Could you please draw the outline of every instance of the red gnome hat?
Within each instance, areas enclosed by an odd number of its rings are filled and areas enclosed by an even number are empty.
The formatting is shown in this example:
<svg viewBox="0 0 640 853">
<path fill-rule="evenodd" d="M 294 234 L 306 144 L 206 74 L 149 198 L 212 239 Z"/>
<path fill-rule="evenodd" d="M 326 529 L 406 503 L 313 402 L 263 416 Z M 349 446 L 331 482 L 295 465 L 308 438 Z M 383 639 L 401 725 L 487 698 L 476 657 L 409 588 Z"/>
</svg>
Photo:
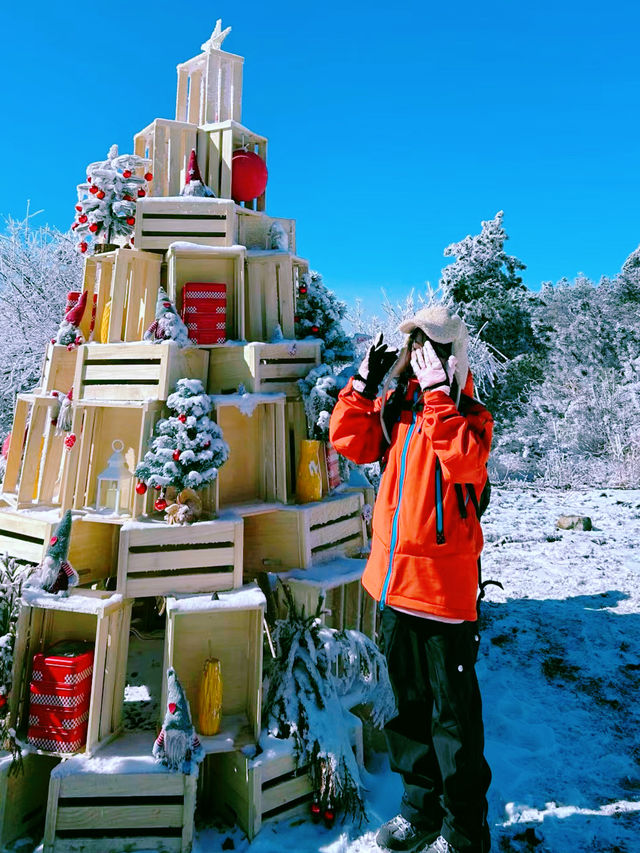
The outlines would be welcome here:
<svg viewBox="0 0 640 853">
<path fill-rule="evenodd" d="M 185 184 L 180 194 L 184 196 L 207 197 L 215 197 L 215 193 L 203 181 L 200 173 L 195 149 L 192 149 L 187 170 Z"/>
<path fill-rule="evenodd" d="M 86 307 L 88 295 L 88 291 L 84 290 L 76 305 L 65 314 L 65 321 L 78 328 L 82 320 Z"/>
</svg>

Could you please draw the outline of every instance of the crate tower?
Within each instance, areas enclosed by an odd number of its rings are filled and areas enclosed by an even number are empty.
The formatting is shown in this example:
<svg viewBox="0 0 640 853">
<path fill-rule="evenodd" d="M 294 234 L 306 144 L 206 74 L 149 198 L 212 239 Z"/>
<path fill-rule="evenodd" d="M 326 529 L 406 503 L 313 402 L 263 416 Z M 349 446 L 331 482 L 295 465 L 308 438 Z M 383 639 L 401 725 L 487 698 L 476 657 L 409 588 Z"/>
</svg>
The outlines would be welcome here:
<svg viewBox="0 0 640 853">
<path fill-rule="evenodd" d="M 84 284 L 90 306 L 81 329 L 87 343 L 75 348 L 49 344 L 38 388 L 18 396 L 0 503 L 0 548 L 18 560 L 39 564 L 53 531 L 66 509 L 73 512 L 69 560 L 80 574 L 80 584 L 67 599 L 44 595 L 25 595 L 20 612 L 10 707 L 11 722 L 21 736 L 27 731 L 33 656 L 60 640 L 84 640 L 94 645 L 94 663 L 85 745 L 79 754 L 43 748 L 30 755 L 20 782 L 0 773 L 0 796 L 20 805 L 0 827 L 0 846 L 46 814 L 45 853 L 103 849 L 105 833 L 113 846 L 148 847 L 161 838 L 167 850 L 190 850 L 196 792 L 195 779 L 165 772 L 150 760 L 153 731 L 123 736 L 121 723 L 131 611 L 136 599 L 162 596 L 166 601 L 165 669 L 174 665 L 195 714 L 201 665 L 211 652 L 222 661 L 224 685 L 221 733 L 202 740 L 213 764 L 205 776 L 216 778 L 217 796 L 252 837 L 264 817 L 309 804 L 309 782 L 295 772 L 292 756 L 249 762 L 239 750 L 260 736 L 264 596 L 246 585 L 261 571 L 292 573 L 294 593 L 309 609 L 321 592 L 327 596 L 329 624 L 373 632 L 376 610 L 359 585 L 367 539 L 362 488 L 328 494 L 318 503 L 296 505 L 295 482 L 300 441 L 306 437 L 306 419 L 297 381 L 321 361 L 321 340 L 295 340 L 294 316 L 299 284 L 309 264 L 296 253 L 295 221 L 267 214 L 265 193 L 251 202 L 236 203 L 231 196 L 235 150 L 245 149 L 267 162 L 267 139 L 241 125 L 243 57 L 223 51 L 220 21 L 199 55 L 179 65 L 175 120 L 157 119 L 134 136 L 135 153 L 153 162 L 149 196 L 137 201 L 135 247 L 95 254 L 85 259 Z M 213 397 L 213 417 L 222 429 L 231 453 L 204 502 L 209 518 L 186 526 L 169 526 L 153 508 L 154 493 L 138 494 L 133 475 L 178 378 L 200 379 Z M 153 319 L 158 289 L 163 285 L 180 311 L 187 282 L 224 283 L 226 292 L 225 343 L 181 348 L 172 342 L 151 345 L 142 338 Z M 130 487 L 120 495 L 119 514 L 102 506 L 99 478 L 117 446 L 131 475 Z M 180 197 L 192 148 L 215 198 Z M 53 414 L 57 394 L 73 392 L 71 442 L 56 432 Z M 125 772 L 105 775 L 100 757 L 120 758 Z M 275 222 L 289 248 L 270 249 L 270 233 Z M 45 804 L 42 773 L 52 773 Z M 206 801 L 212 788 L 201 784 L 198 795 Z"/>
</svg>

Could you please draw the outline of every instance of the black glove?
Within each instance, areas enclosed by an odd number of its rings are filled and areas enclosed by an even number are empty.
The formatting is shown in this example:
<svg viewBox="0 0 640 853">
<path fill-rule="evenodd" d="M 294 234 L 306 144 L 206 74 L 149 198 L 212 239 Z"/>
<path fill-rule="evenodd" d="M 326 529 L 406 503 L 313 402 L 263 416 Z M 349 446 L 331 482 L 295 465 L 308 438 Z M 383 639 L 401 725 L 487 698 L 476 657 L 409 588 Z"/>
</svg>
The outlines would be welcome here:
<svg viewBox="0 0 640 853">
<path fill-rule="evenodd" d="M 379 386 L 390 369 L 398 358 L 398 350 L 388 349 L 387 344 L 383 344 L 383 334 L 379 333 L 360 366 L 358 372 L 353 379 L 353 388 L 364 396 L 374 400 L 377 395 Z"/>
</svg>

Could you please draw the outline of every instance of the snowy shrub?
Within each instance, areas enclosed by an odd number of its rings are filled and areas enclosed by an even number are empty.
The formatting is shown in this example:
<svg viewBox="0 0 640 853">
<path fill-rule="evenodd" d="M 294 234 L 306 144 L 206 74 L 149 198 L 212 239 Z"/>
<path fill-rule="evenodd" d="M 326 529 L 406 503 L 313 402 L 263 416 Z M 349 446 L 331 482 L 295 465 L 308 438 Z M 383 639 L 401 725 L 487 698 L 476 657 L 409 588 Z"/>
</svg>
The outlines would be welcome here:
<svg viewBox="0 0 640 853">
<path fill-rule="evenodd" d="M 12 671 L 20 597 L 23 583 L 32 568 L 19 564 L 5 554 L 0 557 L 0 748 L 11 751 L 13 759 L 11 769 L 13 773 L 19 769 L 21 761 L 21 753 L 15 738 L 15 734 L 8 725 L 9 698 L 12 687 Z"/>
</svg>

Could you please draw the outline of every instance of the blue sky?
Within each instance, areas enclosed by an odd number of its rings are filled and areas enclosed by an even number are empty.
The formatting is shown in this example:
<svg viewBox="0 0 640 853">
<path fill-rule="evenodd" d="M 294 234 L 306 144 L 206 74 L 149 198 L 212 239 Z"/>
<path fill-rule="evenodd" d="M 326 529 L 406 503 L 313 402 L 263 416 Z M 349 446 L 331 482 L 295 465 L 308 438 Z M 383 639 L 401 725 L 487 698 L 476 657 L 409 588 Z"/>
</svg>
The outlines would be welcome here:
<svg viewBox="0 0 640 853">
<path fill-rule="evenodd" d="M 111 142 L 132 151 L 132 136 L 157 117 L 174 118 L 176 65 L 196 54 L 220 16 L 233 30 L 224 47 L 245 57 L 243 124 L 269 138 L 267 211 L 297 220 L 299 250 L 344 300 L 360 296 L 373 307 L 379 301 L 381 287 L 398 299 L 427 280 L 437 284 L 445 245 L 479 230 L 481 221 L 504 209 L 510 251 L 526 262 L 525 280 L 529 286 L 582 272 L 596 279 L 615 272 L 640 241 L 640 111 L 640 67 L 636 59 L 640 8 L 635 2 L 521 2 L 514 0 L 439 3 L 342 3 L 246 2 L 64 4 L 31 1 L 3 12 L 0 160 L 0 214 L 22 217 L 29 197 L 32 210 L 44 209 L 37 219 L 64 228 L 72 221 L 76 187 L 88 162 L 105 157 Z"/>
</svg>

